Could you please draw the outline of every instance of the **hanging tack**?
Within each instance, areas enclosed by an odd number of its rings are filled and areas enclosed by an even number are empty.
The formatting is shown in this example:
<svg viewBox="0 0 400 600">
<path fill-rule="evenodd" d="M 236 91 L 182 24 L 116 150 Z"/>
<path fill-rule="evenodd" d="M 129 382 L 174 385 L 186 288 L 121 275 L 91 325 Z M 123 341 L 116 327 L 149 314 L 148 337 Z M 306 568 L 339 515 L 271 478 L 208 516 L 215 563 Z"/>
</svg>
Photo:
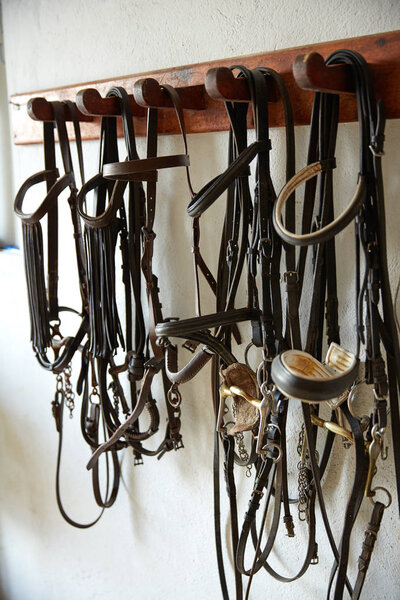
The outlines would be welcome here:
<svg viewBox="0 0 400 600">
<path fill-rule="evenodd" d="M 208 70 L 205 80 L 205 88 L 209 96 L 215 100 L 241 102 L 249 102 L 251 97 L 246 77 L 235 77 L 234 73 L 229 67 L 217 67 Z M 279 96 L 274 82 L 270 80 L 271 84 L 268 88 L 269 95 L 268 102 L 275 102 L 279 100 Z"/>
<path fill-rule="evenodd" d="M 313 52 L 308 54 L 298 55 L 293 65 L 293 74 L 296 82 L 299 87 L 305 90 L 342 94 L 355 94 L 354 79 L 352 76 L 350 65 L 343 64 L 327 66 L 323 57 L 319 53 Z"/>
<path fill-rule="evenodd" d="M 80 111 L 86 115 L 101 116 L 117 116 L 121 115 L 121 111 L 120 104 L 117 97 L 102 97 L 98 90 L 93 88 L 87 88 L 79 91 L 76 96 L 76 104 Z M 146 116 L 146 111 L 143 107 L 138 105 L 134 99 L 133 95 L 129 95 L 132 114 L 138 117 L 142 117 Z"/>
<path fill-rule="evenodd" d="M 62 105 L 64 113 L 64 121 L 73 121 L 73 118 L 67 105 L 62 102 L 56 101 L 49 101 L 43 97 L 36 97 L 30 99 L 27 104 L 27 112 L 32 119 L 38 121 L 54 121 L 53 104 L 57 103 Z M 77 117 L 80 122 L 90 122 L 94 119 L 84 114 L 77 108 Z"/>
<path fill-rule="evenodd" d="M 135 81 L 134 88 L 134 97 L 137 103 L 142 106 L 152 108 L 174 108 L 170 95 L 164 90 L 162 85 L 155 78 L 146 78 Z M 181 99 L 182 108 L 187 109 L 202 110 L 206 108 L 204 85 L 194 85 L 185 87 L 176 87 L 175 89 Z"/>
</svg>

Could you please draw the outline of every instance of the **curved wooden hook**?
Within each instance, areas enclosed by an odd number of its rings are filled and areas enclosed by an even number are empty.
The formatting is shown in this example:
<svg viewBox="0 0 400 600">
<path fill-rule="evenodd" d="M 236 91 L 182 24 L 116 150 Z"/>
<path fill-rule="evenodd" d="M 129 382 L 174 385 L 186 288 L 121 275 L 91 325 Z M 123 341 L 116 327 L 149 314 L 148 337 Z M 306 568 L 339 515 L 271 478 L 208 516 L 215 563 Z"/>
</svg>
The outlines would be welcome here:
<svg viewBox="0 0 400 600">
<path fill-rule="evenodd" d="M 117 116 L 121 115 L 120 105 L 116 97 L 102 97 L 98 90 L 94 88 L 87 88 L 79 91 L 76 96 L 76 102 L 77 106 L 82 113 L 86 115 L 101 116 Z M 138 117 L 143 117 L 146 115 L 146 111 L 143 107 L 138 105 L 134 99 L 133 95 L 129 95 L 132 114 Z"/>
<path fill-rule="evenodd" d="M 349 65 L 343 64 L 327 66 L 323 57 L 319 53 L 313 52 L 308 54 L 298 55 L 293 65 L 293 75 L 296 82 L 299 87 L 305 90 L 317 91 L 329 93 L 344 94 L 354 94 L 355 90 L 354 83 Z"/>
<path fill-rule="evenodd" d="M 54 121 L 54 115 L 52 103 L 56 101 L 49 101 L 43 97 L 36 97 L 30 99 L 27 104 L 27 111 L 30 118 L 36 121 Z M 78 106 L 77 109 L 77 117 L 80 122 L 91 122 L 93 119 L 80 111 Z M 69 109 L 67 105 L 58 101 L 63 107 L 65 121 L 72 121 L 73 119 Z"/>
<path fill-rule="evenodd" d="M 205 88 L 209 96 L 215 100 L 241 102 L 251 102 L 251 95 L 249 90 L 247 81 L 245 77 L 235 77 L 234 73 L 229 67 L 217 67 L 208 70 L 205 80 Z M 276 102 L 279 98 L 274 82 L 271 81 L 270 93 L 268 99 L 269 102 Z"/>
<path fill-rule="evenodd" d="M 135 82 L 133 92 L 135 100 L 140 106 L 151 108 L 174 108 L 172 101 L 169 94 L 165 92 L 162 85 L 155 78 L 144 78 Z M 184 87 L 176 87 L 175 90 L 179 94 L 183 109 L 187 109 L 202 110 L 206 108 L 205 97 L 205 92 L 204 85 L 195 85 Z"/>
</svg>

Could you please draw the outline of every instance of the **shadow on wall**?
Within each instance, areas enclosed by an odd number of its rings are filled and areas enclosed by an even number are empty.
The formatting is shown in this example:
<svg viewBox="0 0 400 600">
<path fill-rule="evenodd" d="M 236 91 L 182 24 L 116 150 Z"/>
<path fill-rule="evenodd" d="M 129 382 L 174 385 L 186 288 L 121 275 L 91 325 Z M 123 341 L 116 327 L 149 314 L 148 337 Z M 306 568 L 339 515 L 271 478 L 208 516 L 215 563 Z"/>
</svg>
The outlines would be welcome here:
<svg viewBox="0 0 400 600">
<path fill-rule="evenodd" d="M 1 174 L 0 187 L 0 248 L 15 242 L 15 238 L 14 221 L 11 208 L 11 200 L 13 196 L 11 140 L 9 112 L 6 71 L 4 54 L 3 31 L 1 20 L 1 3 L 0 5 L 0 170 Z"/>
<path fill-rule="evenodd" d="M 48 490 L 49 477 L 42 465 L 47 465 L 48 448 L 46 444 L 46 440 L 35 423 L 31 423 L 27 414 L 22 423 L 12 417 L 11 412 L 0 408 L 0 425 L 2 444 L 7 451 L 2 453 L 2 471 L 7 480 L 7 487 L 0 493 L 2 508 L 2 515 L 7 514 L 7 518 L 17 522 L 31 530 L 32 535 L 40 535 L 43 524 L 38 517 L 39 513 L 47 511 L 52 500 Z"/>
</svg>

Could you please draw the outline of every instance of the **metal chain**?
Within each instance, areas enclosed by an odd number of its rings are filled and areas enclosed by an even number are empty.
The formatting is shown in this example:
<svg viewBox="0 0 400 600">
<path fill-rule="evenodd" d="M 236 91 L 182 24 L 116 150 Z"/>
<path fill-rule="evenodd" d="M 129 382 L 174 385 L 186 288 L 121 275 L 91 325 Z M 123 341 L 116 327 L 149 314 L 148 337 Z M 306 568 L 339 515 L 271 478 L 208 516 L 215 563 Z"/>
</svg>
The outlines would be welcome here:
<svg viewBox="0 0 400 600">
<path fill-rule="evenodd" d="M 73 413 L 75 406 L 74 400 L 75 396 L 72 385 L 71 380 L 72 368 L 70 363 L 63 371 L 64 378 L 65 392 L 65 397 L 64 401 L 66 406 L 69 410 L 70 414 L 69 415 L 70 418 L 73 418 Z M 57 379 L 58 381 L 58 376 Z"/>
<path fill-rule="evenodd" d="M 111 388 L 113 396 L 114 406 L 114 407 L 117 417 L 119 417 L 120 407 L 120 400 L 117 388 L 117 386 L 114 381 L 110 383 L 109 388 Z"/>
<path fill-rule="evenodd" d="M 58 392 L 62 392 L 64 387 L 62 374 L 58 373 L 56 377 L 56 391 Z"/>
<path fill-rule="evenodd" d="M 299 435 L 297 450 L 301 460 L 298 462 L 297 467 L 299 472 L 298 477 L 298 492 L 299 496 L 298 501 L 298 513 L 300 522 L 308 520 L 309 510 L 309 490 L 312 477 L 312 472 L 310 466 L 310 460 L 309 453 L 305 436 L 305 427 L 303 422 Z M 319 453 L 315 450 L 316 461 L 319 462 Z"/>
<path fill-rule="evenodd" d="M 303 422 L 301 429 L 299 433 L 298 439 L 297 452 L 300 457 L 302 455 L 304 439 L 305 431 L 305 427 Z"/>
<path fill-rule="evenodd" d="M 297 465 L 298 471 L 298 516 L 300 521 L 306 521 L 308 509 L 308 478 L 309 480 L 308 472 L 309 470 L 305 462 L 305 454 L 304 450 L 305 436 L 305 431 L 304 424 L 303 422 L 298 439 L 297 452 L 301 458 Z"/>
<path fill-rule="evenodd" d="M 241 460 L 246 463 L 249 459 L 249 455 L 245 446 L 244 441 L 244 436 L 243 432 L 234 432 L 234 438 L 237 445 L 238 450 L 238 454 Z M 246 466 L 246 477 L 252 477 L 252 464 Z M 237 410 L 235 400 L 232 404 L 232 413 L 235 420 L 236 421 Z"/>
</svg>

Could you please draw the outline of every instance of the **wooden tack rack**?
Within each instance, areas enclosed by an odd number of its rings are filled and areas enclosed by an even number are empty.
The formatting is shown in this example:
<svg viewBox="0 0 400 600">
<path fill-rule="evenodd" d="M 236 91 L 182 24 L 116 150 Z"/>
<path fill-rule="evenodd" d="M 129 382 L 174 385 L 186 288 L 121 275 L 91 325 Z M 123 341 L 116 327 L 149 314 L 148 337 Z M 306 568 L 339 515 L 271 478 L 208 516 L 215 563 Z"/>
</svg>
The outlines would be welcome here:
<svg viewBox="0 0 400 600">
<path fill-rule="evenodd" d="M 40 143 L 42 139 L 42 125 L 28 116 L 27 107 L 32 97 L 42 96 L 48 101 L 75 100 L 78 107 L 84 114 L 85 97 L 90 99 L 86 102 L 98 104 L 94 114 L 118 114 L 118 107 L 114 99 L 110 97 L 104 105 L 106 93 L 112 86 L 123 86 L 131 96 L 131 104 L 135 121 L 135 131 L 137 135 L 146 135 L 146 110 L 143 106 L 149 106 L 149 95 L 154 99 L 154 94 L 158 94 L 157 106 L 161 106 L 159 121 L 160 134 L 179 134 L 176 117 L 168 107 L 167 95 L 157 86 L 158 92 L 149 79 L 156 80 L 160 85 L 169 84 L 178 89 L 184 106 L 187 133 L 215 132 L 229 129 L 229 123 L 222 100 L 248 101 L 247 82 L 234 80 L 226 68 L 235 65 L 243 65 L 251 69 L 259 66 L 270 67 L 282 75 L 292 101 L 295 125 L 309 125 L 314 90 L 341 92 L 340 113 L 340 122 L 349 122 L 357 120 L 356 105 L 347 66 L 343 65 L 327 67 L 322 62 L 333 51 L 346 48 L 360 52 L 370 65 L 376 96 L 385 102 L 387 118 L 400 118 L 400 31 L 389 32 L 234 58 L 226 59 L 146 73 L 28 93 L 18 94 L 11 97 L 13 138 L 16 144 Z M 83 139 L 98 139 L 100 116 L 87 117 L 90 121 L 86 122 L 82 114 L 81 130 Z M 282 103 L 277 102 L 272 90 L 269 114 L 271 128 L 284 125 Z M 122 135 L 121 125 L 118 120 L 119 134 Z M 136 83 L 144 78 L 147 83 Z"/>
</svg>

